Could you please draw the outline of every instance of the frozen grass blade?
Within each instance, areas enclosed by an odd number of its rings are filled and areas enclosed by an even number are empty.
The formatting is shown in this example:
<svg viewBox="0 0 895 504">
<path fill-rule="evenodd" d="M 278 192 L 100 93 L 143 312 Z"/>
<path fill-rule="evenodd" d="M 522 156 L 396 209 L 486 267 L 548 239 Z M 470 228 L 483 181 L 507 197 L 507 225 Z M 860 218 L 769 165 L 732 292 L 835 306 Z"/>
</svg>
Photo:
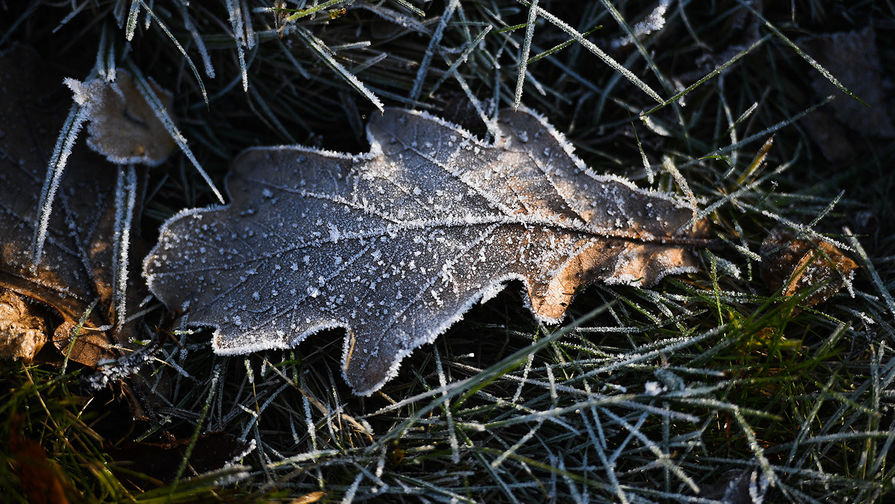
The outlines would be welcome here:
<svg viewBox="0 0 895 504">
<path fill-rule="evenodd" d="M 449 399 L 445 399 L 443 406 L 443 410 L 445 415 L 452 454 L 452 462 L 456 464 L 460 462 L 459 448 Z M 441 389 L 446 390 L 447 386 L 447 381 L 442 364 L 441 357 L 436 346 L 434 351 L 436 366 L 439 382 Z"/>
<path fill-rule="evenodd" d="M 411 100 L 417 100 L 420 94 L 432 60 L 439 46 L 445 29 L 458 6 L 460 0 L 450 0 L 431 38 L 418 70 L 409 96 Z"/>
<path fill-rule="evenodd" d="M 248 5 L 246 0 L 240 0 L 241 13 L 244 24 L 244 38 L 247 49 L 252 50 L 255 46 L 255 34 Z"/>
<path fill-rule="evenodd" d="M 208 175 L 199 163 L 187 144 L 187 140 L 180 132 L 169 115 L 165 106 L 158 97 L 145 77 L 137 66 L 133 63 L 129 63 L 128 67 L 134 75 L 137 87 L 141 94 L 149 104 L 156 116 L 162 123 L 175 142 L 197 171 L 215 195 L 219 202 L 223 204 L 225 200 Z"/>
<path fill-rule="evenodd" d="M 90 2 L 83 2 L 75 8 L 67 15 L 53 28 L 52 33 L 56 33 L 65 25 L 84 10 L 84 9 Z"/>
<path fill-rule="evenodd" d="M 466 47 L 460 55 L 454 62 L 450 64 L 448 68 L 445 72 L 432 87 L 426 97 L 430 99 L 446 80 L 453 77 L 460 65 L 466 62 L 470 54 L 475 50 L 485 37 L 494 28 L 488 24 Z M 444 61 L 447 61 L 446 56 Z"/>
<path fill-rule="evenodd" d="M 537 6 L 537 14 L 564 31 L 571 36 L 580 44 L 598 57 L 606 64 L 623 76 L 630 82 L 658 103 L 663 103 L 663 99 L 645 83 L 594 44 L 586 39 L 582 34 L 569 25 L 550 13 Z M 532 3 L 527 0 L 516 0 L 528 8 Z"/>
<path fill-rule="evenodd" d="M 142 0 L 132 0 L 127 18 L 126 27 L 126 39 L 128 42 L 132 41 L 138 20 Z"/>
<path fill-rule="evenodd" d="M 740 5 L 747 9 L 755 16 L 761 20 L 764 25 L 776 36 L 789 46 L 803 59 L 839 90 L 854 99 L 867 106 L 864 101 L 853 93 L 824 67 L 809 55 L 806 53 L 769 21 L 746 0 L 737 0 Z"/>
<path fill-rule="evenodd" d="M 244 21 L 242 15 L 242 7 L 238 0 L 226 0 L 226 6 L 233 33 L 233 37 L 237 51 L 237 56 L 241 72 L 243 88 L 244 92 L 248 92 L 248 76 L 245 58 L 245 49 L 246 45 Z"/>
<path fill-rule="evenodd" d="M 556 45 L 529 58 L 528 63 L 530 64 L 544 58 L 552 55 L 572 45 L 577 41 L 573 38 Z M 596 31 L 602 28 L 602 26 L 596 26 L 582 33 L 582 37 L 588 37 Z"/>
<path fill-rule="evenodd" d="M 216 367 L 212 375 L 208 393 L 189 443 L 186 449 L 173 479 L 174 483 L 171 487 L 171 496 L 177 487 L 190 459 L 201 431 L 202 425 L 209 411 L 216 388 L 217 381 L 220 379 L 221 371 L 220 367 Z"/>
<path fill-rule="evenodd" d="M 766 36 L 754 42 L 754 43 L 747 48 L 739 52 L 730 59 L 713 70 L 683 90 L 663 101 L 658 105 L 650 109 L 642 114 L 648 116 L 685 96 L 695 89 L 711 79 L 725 70 L 741 59 L 741 58 L 750 53 L 757 48 L 770 37 Z"/>
<path fill-rule="evenodd" d="M 529 55 L 537 17 L 537 8 L 538 0 L 533 0 L 529 8 L 525 36 L 519 58 L 518 69 L 518 73 L 513 104 L 514 110 L 518 110 L 521 103 L 522 96 Z"/>
<path fill-rule="evenodd" d="M 175 46 L 190 68 L 200 89 L 204 101 L 208 105 L 208 98 L 205 86 L 200 74 L 192 59 L 180 43 L 174 36 L 163 21 L 157 17 L 153 10 L 145 3 L 145 0 L 134 0 L 139 2 L 155 20 L 157 25 Z"/>
<path fill-rule="evenodd" d="M 885 302 L 886 306 L 891 314 L 895 317 L 895 300 L 883 281 L 866 252 L 857 238 L 847 226 L 843 230 L 854 250 L 857 253 L 862 264 L 870 276 L 873 283 L 876 288 Z"/>
<path fill-rule="evenodd" d="M 32 259 L 34 269 L 40 262 L 52 212 L 53 204 L 69 157 L 80 130 L 87 118 L 86 110 L 75 104 L 70 110 L 57 138 L 53 153 L 47 168 L 46 177 L 41 192 L 32 244 Z"/>
<path fill-rule="evenodd" d="M 346 68 L 336 61 L 328 47 L 319 39 L 302 26 L 297 26 L 295 32 L 302 40 L 320 59 L 325 64 L 355 90 L 365 97 L 380 111 L 384 111 L 384 106 L 380 99 L 361 82 L 356 76 L 349 72 Z"/>
<path fill-rule="evenodd" d="M 318 12 L 346 3 L 352 2 L 354 0 L 328 0 L 324 2 L 307 8 L 303 8 L 298 10 L 284 19 L 284 22 L 289 23 L 293 22 L 304 17 L 310 16 Z"/>
<path fill-rule="evenodd" d="M 115 309 L 115 332 L 120 333 L 127 317 L 126 308 L 127 301 L 128 259 L 130 248 L 130 234 L 136 197 L 136 173 L 134 165 L 119 166 L 115 197 L 115 231 L 113 235 L 113 252 L 114 256 L 113 273 L 113 305 Z"/>
<path fill-rule="evenodd" d="M 202 37 L 196 28 L 188 11 L 188 6 L 185 0 L 180 0 L 180 10 L 182 15 L 184 27 L 190 34 L 201 57 L 206 74 L 210 78 L 215 78 L 215 72 L 208 50 Z"/>
<path fill-rule="evenodd" d="M 692 209 L 695 222 L 695 216 L 698 211 L 698 203 L 694 194 L 686 180 L 677 168 L 671 158 L 665 155 L 662 162 L 665 169 L 669 174 L 671 174 L 677 186 L 684 194 Z"/>
</svg>

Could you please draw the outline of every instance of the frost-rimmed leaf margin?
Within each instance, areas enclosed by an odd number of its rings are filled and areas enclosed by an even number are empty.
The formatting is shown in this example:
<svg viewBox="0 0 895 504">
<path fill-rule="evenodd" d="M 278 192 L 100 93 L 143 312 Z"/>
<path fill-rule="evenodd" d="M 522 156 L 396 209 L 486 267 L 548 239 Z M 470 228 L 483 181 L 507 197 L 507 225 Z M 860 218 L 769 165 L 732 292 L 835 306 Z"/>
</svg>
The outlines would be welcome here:
<svg viewBox="0 0 895 504">
<path fill-rule="evenodd" d="M 213 327 L 212 348 L 216 355 L 240 355 L 265 350 L 294 348 L 309 336 L 323 330 L 344 329 L 342 364 L 342 377 L 356 395 L 370 396 L 398 374 L 401 362 L 414 351 L 424 344 L 431 343 L 455 324 L 475 305 L 492 298 L 504 290 L 512 280 L 521 281 L 526 293 L 531 292 L 529 283 L 524 275 L 511 273 L 492 278 L 480 288 L 468 294 L 458 308 L 444 318 L 442 323 L 416 337 L 404 348 L 395 353 L 383 378 L 364 388 L 358 388 L 347 372 L 353 349 L 353 337 L 350 323 L 335 316 L 330 320 L 314 324 L 290 339 L 286 339 L 275 329 L 251 329 L 255 340 L 249 344 L 221 345 L 220 340 L 225 336 L 221 329 L 221 322 L 214 320 L 188 320 L 188 325 Z M 691 202 L 678 197 L 674 194 L 637 186 L 627 179 L 613 174 L 603 175 L 597 174 L 575 155 L 573 145 L 541 114 L 522 106 L 517 112 L 507 108 L 504 113 L 529 116 L 561 147 L 567 159 L 577 172 L 597 182 L 621 184 L 636 194 L 669 202 L 683 210 L 698 211 Z M 237 156 L 231 164 L 238 165 L 242 157 L 253 152 L 288 151 L 355 163 L 374 160 L 384 155 L 380 142 L 374 136 L 369 122 L 366 128 L 370 149 L 367 153 L 350 154 L 298 145 L 249 147 Z M 151 291 L 161 299 L 154 283 L 156 275 L 150 273 L 150 263 L 165 246 L 163 238 L 175 222 L 185 218 L 229 209 L 232 204 L 232 196 L 230 204 L 182 210 L 170 218 L 160 227 L 160 240 L 143 261 L 143 275 Z M 390 108 L 393 112 L 410 115 L 449 129 L 476 147 L 487 149 L 497 148 L 499 138 L 491 142 L 484 141 L 460 126 L 424 111 Z M 693 273 L 698 271 L 694 265 L 665 266 L 648 282 L 628 274 L 601 280 L 610 285 L 652 286 L 671 274 Z M 528 295 L 523 295 L 523 303 L 538 322 L 546 324 L 558 324 L 565 318 L 565 310 L 556 318 L 536 312 Z M 611 235 L 611 230 L 595 227 L 590 230 L 593 234 L 606 236 L 610 239 L 633 240 L 629 235 Z M 549 273 L 551 277 L 562 271 L 579 256 L 580 249 Z M 234 173 L 232 169 L 225 181 L 225 191 L 231 196 L 230 182 Z M 663 242 L 664 238 L 647 234 L 647 241 Z M 187 310 L 190 305 L 187 301 L 177 308 Z M 671 243 L 678 230 L 672 232 L 667 243 Z M 580 207 L 571 209 L 580 215 Z M 575 223 L 571 223 L 568 229 L 576 229 Z M 582 232 L 586 226 L 579 226 Z"/>
</svg>

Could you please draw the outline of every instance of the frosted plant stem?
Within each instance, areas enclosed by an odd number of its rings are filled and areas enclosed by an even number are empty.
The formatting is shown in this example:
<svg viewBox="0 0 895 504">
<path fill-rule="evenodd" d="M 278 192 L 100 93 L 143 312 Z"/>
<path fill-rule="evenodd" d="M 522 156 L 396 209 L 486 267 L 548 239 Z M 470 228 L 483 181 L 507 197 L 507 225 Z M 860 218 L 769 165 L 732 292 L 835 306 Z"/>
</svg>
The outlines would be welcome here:
<svg viewBox="0 0 895 504">
<path fill-rule="evenodd" d="M 384 111 L 384 106 L 379 98 L 371 91 L 353 74 L 333 57 L 329 48 L 318 38 L 302 26 L 297 26 L 295 33 L 306 44 L 308 48 L 315 52 L 322 62 L 341 77 L 358 92 L 367 98 L 380 112 Z"/>
<path fill-rule="evenodd" d="M 205 70 L 207 76 L 211 78 L 215 78 L 215 72 L 206 46 L 201 36 L 193 24 L 185 1 L 181 1 L 181 11 L 183 18 L 184 27 L 191 35 L 202 59 Z"/>
<path fill-rule="evenodd" d="M 500 138 L 500 131 L 496 123 L 487 113 L 481 102 L 474 94 L 465 79 L 459 73 L 455 72 L 453 76 L 469 99 L 481 119 L 486 126 L 493 137 L 495 142 Z"/>
<path fill-rule="evenodd" d="M 101 32 L 95 63 L 94 67 L 103 78 L 109 80 L 105 59 L 104 60 L 107 44 L 107 31 L 104 27 Z"/>
<path fill-rule="evenodd" d="M 113 242 L 114 257 L 113 272 L 113 305 L 115 309 L 115 330 L 119 335 L 126 319 L 126 294 L 128 274 L 128 259 L 130 232 L 136 196 L 136 171 L 132 163 L 126 166 L 119 166 L 115 200 L 116 211 L 115 218 L 115 228 Z"/>
<path fill-rule="evenodd" d="M 82 12 L 89 2 L 83 2 L 83 3 L 74 8 L 71 12 L 62 19 L 52 31 L 53 35 L 54 34 L 75 17 Z"/>
<path fill-rule="evenodd" d="M 231 24 L 233 35 L 237 50 L 239 64 L 241 71 L 244 93 L 248 91 L 248 83 L 247 68 L 245 60 L 245 30 L 243 21 L 241 4 L 234 0 L 226 0 L 226 7 L 229 14 L 229 20 Z"/>
<path fill-rule="evenodd" d="M 518 110 L 520 104 L 523 91 L 525 76 L 527 71 L 527 67 L 537 14 L 538 0 L 533 0 L 529 8 L 525 36 L 519 58 L 519 66 L 514 98 L 514 110 Z"/>
<path fill-rule="evenodd" d="M 343 499 L 341 500 L 341 504 L 351 504 L 353 501 L 358 488 L 364 476 L 363 472 L 358 472 L 352 483 L 347 490 L 344 495 Z"/>
<path fill-rule="evenodd" d="M 152 17 L 150 13 L 154 5 L 154 0 L 149 0 L 149 4 L 147 8 L 147 11 L 144 18 L 144 29 L 148 31 L 151 26 L 152 22 Z"/>
<path fill-rule="evenodd" d="M 658 103 L 663 103 L 662 98 L 645 83 L 594 44 L 585 38 L 582 34 L 566 23 L 552 14 L 542 8 L 536 7 L 537 13 L 546 20 L 559 28 L 571 36 L 586 49 L 594 54 L 598 57 L 606 64 L 626 78 L 630 82 L 644 92 Z M 527 0 L 516 0 L 524 6 L 529 6 L 532 4 Z"/>
<path fill-rule="evenodd" d="M 449 434 L 449 440 L 452 452 L 452 462 L 457 465 L 460 461 L 459 450 L 459 446 L 456 434 L 450 402 L 450 398 L 445 398 L 443 407 L 445 412 Z M 434 352 L 437 371 L 439 380 L 440 388 L 444 390 L 443 396 L 447 394 L 447 380 L 444 372 L 441 358 L 437 347 L 434 347 Z"/>
<path fill-rule="evenodd" d="M 618 478 L 615 472 L 615 464 L 609 462 L 604 449 L 605 441 L 603 437 L 601 423 L 595 406 L 591 406 L 590 411 L 596 426 L 600 434 L 600 439 L 597 438 L 589 420 L 585 412 L 581 411 L 580 414 L 585 425 L 588 435 L 602 465 L 606 472 L 607 478 L 617 496 L 622 504 L 630 504 L 627 496 L 621 488 Z"/>
<path fill-rule="evenodd" d="M 773 24 L 768 20 L 746 0 L 737 0 L 741 5 L 748 10 L 755 16 L 776 36 L 789 46 L 802 58 L 832 84 L 842 92 L 854 99 L 867 106 L 867 104 L 847 88 L 825 68 L 813 58 L 796 45 L 792 40 L 785 35 Z"/>
<path fill-rule="evenodd" d="M 38 211 L 37 221 L 32 242 L 32 268 L 36 268 L 40 261 L 44 246 L 52 210 L 53 202 L 74 143 L 83 124 L 87 117 L 86 110 L 76 105 L 73 105 L 59 134 L 52 156 L 48 165 L 46 177 L 42 188 Z"/>
<path fill-rule="evenodd" d="M 182 459 L 179 465 L 171 486 L 171 491 L 169 498 L 177 488 L 177 484 L 180 480 L 186 468 L 200 433 L 203 424 L 211 406 L 213 398 L 215 394 L 217 384 L 221 376 L 221 371 L 222 367 L 219 363 L 215 368 L 212 375 L 210 385 L 208 388 L 208 393 L 205 400 L 189 444 L 187 446 Z"/>
<path fill-rule="evenodd" d="M 848 227 L 844 227 L 843 230 L 852 246 L 857 253 L 866 270 L 867 270 L 875 287 L 877 288 L 885 302 L 888 309 L 895 317 L 895 300 L 887 288 L 879 274 L 874 267 L 869 257 L 856 237 Z"/>
<path fill-rule="evenodd" d="M 245 42 L 248 49 L 251 50 L 255 47 L 255 34 L 251 19 L 250 12 L 246 0 L 241 0 L 240 5 L 241 5 L 242 15 L 244 21 L 245 37 Z"/>
<path fill-rule="evenodd" d="M 126 40 L 130 42 L 133 38 L 138 19 L 141 2 L 141 0 L 132 0 L 127 19 L 126 28 Z"/>
<path fill-rule="evenodd" d="M 201 166 L 188 146 L 186 138 L 179 131 L 167 111 L 165 107 L 140 70 L 136 65 L 132 64 L 129 67 L 134 76 L 137 87 L 142 96 L 146 99 L 156 116 L 162 123 L 168 132 L 197 171 L 210 188 L 222 205 L 225 201 L 222 195 L 216 187 L 209 176 Z"/>
<path fill-rule="evenodd" d="M 453 63 L 452 62 L 447 70 L 439 79 L 428 93 L 426 98 L 431 98 L 441 85 L 456 72 L 459 66 L 467 61 L 469 56 L 484 38 L 493 28 L 491 25 L 487 25 L 467 46 L 457 59 Z M 446 56 L 444 61 L 448 62 Z"/>
<path fill-rule="evenodd" d="M 410 95 L 411 100 L 417 100 L 420 94 L 434 54 L 441 40 L 446 27 L 458 5 L 459 0 L 450 0 L 431 39 L 417 73 Z"/>
<path fill-rule="evenodd" d="M 204 83 L 194 63 L 176 37 L 171 32 L 163 21 L 157 17 L 151 8 L 142 0 L 136 0 L 139 1 L 156 22 L 156 24 L 165 34 L 178 50 L 189 67 L 195 78 L 200 89 L 204 101 L 208 106 L 208 98 Z"/>
</svg>

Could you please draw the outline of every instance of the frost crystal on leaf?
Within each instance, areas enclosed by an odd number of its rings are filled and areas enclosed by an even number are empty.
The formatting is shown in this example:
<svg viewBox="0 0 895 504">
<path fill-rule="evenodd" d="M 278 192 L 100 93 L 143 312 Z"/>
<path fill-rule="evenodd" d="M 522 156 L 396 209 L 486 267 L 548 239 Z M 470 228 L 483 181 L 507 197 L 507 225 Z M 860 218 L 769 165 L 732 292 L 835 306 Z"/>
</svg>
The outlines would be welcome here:
<svg viewBox="0 0 895 504">
<path fill-rule="evenodd" d="M 542 118 L 526 110 L 501 112 L 498 142 L 488 145 L 457 126 L 421 112 L 389 108 L 372 119 L 367 129 L 371 153 L 356 156 L 291 146 L 248 149 L 236 159 L 227 184 L 233 201 L 229 206 L 183 211 L 164 224 L 158 244 L 145 261 L 144 272 L 151 290 L 172 310 L 189 306 L 191 324 L 215 326 L 213 345 L 217 353 L 234 354 L 294 346 L 309 334 L 327 328 L 345 328 L 344 377 L 358 394 L 371 394 L 396 373 L 400 360 L 414 349 L 435 339 L 483 297 L 492 295 L 511 279 L 523 281 L 535 316 L 546 323 L 560 320 L 578 287 L 595 280 L 650 286 L 666 275 L 695 269 L 688 248 L 702 244 L 702 223 L 675 236 L 674 231 L 689 222 L 694 209 L 668 195 L 640 190 L 624 179 L 592 174 L 572 152 L 572 146 Z"/>
<path fill-rule="evenodd" d="M 111 163 L 120 164 L 141 163 L 151 166 L 159 165 L 173 150 L 175 142 L 140 91 L 130 73 L 119 69 L 116 73 L 117 81 L 111 82 L 101 77 L 82 82 L 69 78 L 65 79 L 65 84 L 72 90 L 75 102 L 84 109 L 89 120 L 88 131 L 90 135 L 87 142 L 92 149 L 105 156 Z M 170 111 L 173 98 L 172 94 L 152 83 L 155 92 Z"/>
</svg>

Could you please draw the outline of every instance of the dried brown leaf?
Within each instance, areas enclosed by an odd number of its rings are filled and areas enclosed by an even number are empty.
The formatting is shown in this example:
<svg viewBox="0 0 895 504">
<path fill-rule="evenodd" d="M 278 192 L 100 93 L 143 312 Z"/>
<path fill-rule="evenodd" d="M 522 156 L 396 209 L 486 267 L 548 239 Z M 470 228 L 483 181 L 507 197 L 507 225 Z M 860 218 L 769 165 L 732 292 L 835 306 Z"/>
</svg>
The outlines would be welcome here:
<svg viewBox="0 0 895 504">
<path fill-rule="evenodd" d="M 0 55 L 0 120 L 5 132 L 0 141 L 0 286 L 52 307 L 61 316 L 63 323 L 54 329 L 53 344 L 74 361 L 89 365 L 112 356 L 107 347 L 117 339 L 92 329 L 110 324 L 114 320 L 112 301 L 112 274 L 116 176 L 115 170 L 103 159 L 84 148 L 76 147 L 72 153 L 57 195 L 57 206 L 50 221 L 49 232 L 41 263 L 36 268 L 33 264 L 31 246 L 45 171 L 69 103 L 61 85 L 62 80 L 53 67 L 28 48 L 17 46 Z M 98 299 L 98 303 L 73 342 L 71 332 L 90 306 Z M 139 295 L 133 286 L 128 293 L 132 304 Z M 123 342 L 131 325 L 119 336 Z"/>
<path fill-rule="evenodd" d="M 316 491 L 314 492 L 308 493 L 292 500 L 289 504 L 311 504 L 319 501 L 326 496 L 326 492 L 320 491 Z"/>
<path fill-rule="evenodd" d="M 21 359 L 26 362 L 30 362 L 47 341 L 47 328 L 44 319 L 17 293 L 0 288 L 0 358 L 7 359 Z"/>
<path fill-rule="evenodd" d="M 141 163 L 152 166 L 158 165 L 170 155 L 176 144 L 149 104 L 139 91 L 131 74 L 119 68 L 116 72 L 116 80 L 111 82 L 99 77 L 82 82 L 69 78 L 64 83 L 73 91 L 75 102 L 85 109 L 89 119 L 87 144 L 95 151 L 105 156 L 111 162 L 117 164 Z M 173 94 L 150 81 L 151 86 L 169 112 L 173 103 Z"/>
<path fill-rule="evenodd" d="M 22 416 L 14 412 L 10 420 L 8 445 L 13 466 L 18 477 L 20 487 L 30 504 L 67 504 L 71 502 L 82 502 L 83 498 L 77 490 L 72 486 L 56 463 L 48 458 L 44 449 L 38 442 L 24 436 Z"/>
<path fill-rule="evenodd" d="M 851 281 L 858 266 L 854 261 L 843 254 L 838 248 L 824 241 L 815 240 L 795 239 L 792 231 L 777 228 L 771 231 L 762 244 L 760 251 L 763 259 L 761 272 L 763 281 L 771 291 L 780 292 L 785 296 L 792 296 L 811 288 L 820 287 L 804 300 L 804 306 L 812 306 L 826 301 L 840 290 L 846 283 Z"/>
<path fill-rule="evenodd" d="M 876 46 L 876 36 L 873 27 L 868 25 L 864 30 L 832 33 L 802 38 L 796 42 L 865 103 L 860 102 L 839 92 L 831 82 L 821 75 L 813 75 L 812 84 L 817 94 L 838 96 L 831 106 L 833 114 L 839 121 L 853 130 L 867 135 L 888 138 L 895 136 L 895 128 L 888 114 L 882 82 L 882 69 Z"/>
<path fill-rule="evenodd" d="M 420 112 L 392 108 L 373 118 L 367 128 L 371 153 L 350 155 L 291 146 L 249 149 L 236 159 L 228 182 L 232 205 L 184 211 L 164 224 L 159 243 L 144 263 L 144 273 L 153 292 L 171 309 L 188 309 L 191 324 L 216 326 L 213 344 L 217 353 L 228 354 L 294 346 L 309 334 L 325 328 L 345 327 L 344 377 L 358 394 L 371 394 L 396 373 L 400 361 L 414 349 L 440 335 L 478 301 L 494 296 L 511 280 L 523 281 L 533 313 L 540 321 L 559 322 L 579 287 L 595 280 L 636 285 L 653 285 L 665 275 L 695 270 L 688 248 L 702 244 L 702 226 L 673 234 L 692 219 L 695 209 L 665 194 L 641 190 L 619 177 L 593 175 L 573 153 L 571 145 L 541 117 L 529 112 L 503 111 L 500 117 L 501 138 L 493 144 L 484 143 L 457 126 Z"/>
</svg>

